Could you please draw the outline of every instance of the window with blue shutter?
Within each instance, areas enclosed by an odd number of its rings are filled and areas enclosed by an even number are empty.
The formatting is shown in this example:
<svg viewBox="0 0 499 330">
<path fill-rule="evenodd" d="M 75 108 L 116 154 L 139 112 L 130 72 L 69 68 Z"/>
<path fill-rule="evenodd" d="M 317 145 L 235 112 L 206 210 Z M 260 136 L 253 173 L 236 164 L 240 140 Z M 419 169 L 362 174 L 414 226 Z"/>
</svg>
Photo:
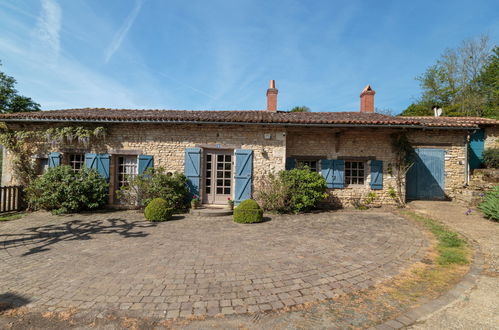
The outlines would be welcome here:
<svg viewBox="0 0 499 330">
<path fill-rule="evenodd" d="M 344 188 L 345 182 L 344 174 L 345 162 L 344 160 L 333 160 L 332 163 L 333 173 L 332 184 L 332 188 L 337 188 L 335 189 Z"/>
<path fill-rule="evenodd" d="M 201 148 L 185 148 L 184 165 L 184 174 L 188 180 L 187 185 L 192 198 L 195 194 L 195 196 L 200 197 L 201 160 Z"/>
<path fill-rule="evenodd" d="M 291 170 L 295 168 L 296 166 L 296 159 L 294 158 L 288 157 L 287 159 L 286 157 L 285 169 L 287 170 Z"/>
<path fill-rule="evenodd" d="M 333 162 L 334 160 L 327 159 L 324 159 L 320 160 L 321 173 L 322 175 L 325 179 L 327 188 L 333 188 Z"/>
<path fill-rule="evenodd" d="M 59 152 L 51 152 L 48 156 L 48 167 L 50 168 L 59 166 L 61 161 L 61 153 Z"/>
<path fill-rule="evenodd" d="M 85 154 L 85 165 L 87 168 L 96 169 L 99 174 L 108 182 L 109 182 L 110 174 L 110 156 L 107 154 L 101 154 L 87 153 L 89 154 Z"/>
<path fill-rule="evenodd" d="M 252 185 L 253 163 L 253 151 L 246 149 L 236 149 L 235 152 L 236 161 L 235 166 L 235 189 L 234 202 L 237 206 L 241 202 L 252 197 Z"/>
<path fill-rule="evenodd" d="M 138 174 L 143 174 L 147 169 L 155 167 L 154 166 L 154 160 L 153 156 L 147 155 L 139 155 L 138 158 Z"/>
<path fill-rule="evenodd" d="M 381 160 L 373 160 L 370 162 L 371 180 L 371 189 L 375 190 L 379 190 L 383 189 L 383 165 Z"/>
</svg>

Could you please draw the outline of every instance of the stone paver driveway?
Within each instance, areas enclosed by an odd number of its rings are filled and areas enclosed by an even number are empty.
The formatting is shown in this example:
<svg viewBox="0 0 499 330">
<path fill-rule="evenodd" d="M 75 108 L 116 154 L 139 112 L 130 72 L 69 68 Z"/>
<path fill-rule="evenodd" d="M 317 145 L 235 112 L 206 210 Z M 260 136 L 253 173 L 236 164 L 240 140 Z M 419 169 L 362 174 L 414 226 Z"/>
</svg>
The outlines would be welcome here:
<svg viewBox="0 0 499 330">
<path fill-rule="evenodd" d="M 428 244 L 423 235 L 413 224 L 390 213 L 378 212 L 343 212 L 285 216 L 272 216 L 272 220 L 260 224 L 246 225 L 233 223 L 230 216 L 216 219 L 179 216 L 175 221 L 153 224 L 144 221 L 142 215 L 134 210 L 120 212 L 84 214 L 60 217 L 44 213 L 31 214 L 22 219 L 0 224 L 0 301 L 17 304 L 26 303 L 31 307 L 43 310 L 61 310 L 67 308 L 106 310 L 134 310 L 146 315 L 174 318 L 179 316 L 229 314 L 271 310 L 321 300 L 354 290 L 366 288 L 398 273 L 401 269 L 422 258 Z"/>
</svg>

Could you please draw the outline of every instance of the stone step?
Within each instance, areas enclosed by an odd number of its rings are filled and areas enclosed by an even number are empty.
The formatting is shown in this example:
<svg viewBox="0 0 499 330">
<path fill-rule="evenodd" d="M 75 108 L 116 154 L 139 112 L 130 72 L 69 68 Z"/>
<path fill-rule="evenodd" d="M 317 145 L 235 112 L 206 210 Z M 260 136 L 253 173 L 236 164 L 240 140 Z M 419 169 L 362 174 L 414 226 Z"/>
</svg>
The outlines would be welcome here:
<svg viewBox="0 0 499 330">
<path fill-rule="evenodd" d="M 190 214 L 201 217 L 212 217 L 227 216 L 231 216 L 234 212 L 228 208 L 206 208 L 202 207 L 204 208 L 200 208 L 192 209 L 190 210 Z"/>
</svg>

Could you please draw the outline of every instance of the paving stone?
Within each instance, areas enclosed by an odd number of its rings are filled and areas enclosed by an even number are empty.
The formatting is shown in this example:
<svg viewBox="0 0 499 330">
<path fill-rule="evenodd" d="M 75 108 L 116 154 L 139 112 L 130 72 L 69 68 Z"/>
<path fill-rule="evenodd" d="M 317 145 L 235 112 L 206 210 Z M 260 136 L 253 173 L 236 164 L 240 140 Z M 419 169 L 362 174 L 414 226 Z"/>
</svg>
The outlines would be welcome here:
<svg viewBox="0 0 499 330">
<path fill-rule="evenodd" d="M 180 220 L 156 224 L 144 221 L 142 214 L 135 211 L 119 211 L 111 213 L 97 213 L 81 215 L 55 216 L 45 212 L 35 212 L 18 220 L 0 223 L 0 262 L 9 272 L 0 272 L 0 292 L 16 292 L 30 300 L 30 306 L 53 310 L 73 306 L 83 309 L 113 310 L 118 309 L 151 315 L 160 314 L 170 319 L 182 316 L 227 314 L 265 311 L 325 299 L 364 288 L 389 278 L 424 255 L 428 242 L 413 224 L 390 213 L 337 212 L 299 215 L 272 215 L 272 220 L 255 226 L 241 226 L 232 222 L 230 218 L 212 218 L 208 221 L 188 215 Z"/>
</svg>

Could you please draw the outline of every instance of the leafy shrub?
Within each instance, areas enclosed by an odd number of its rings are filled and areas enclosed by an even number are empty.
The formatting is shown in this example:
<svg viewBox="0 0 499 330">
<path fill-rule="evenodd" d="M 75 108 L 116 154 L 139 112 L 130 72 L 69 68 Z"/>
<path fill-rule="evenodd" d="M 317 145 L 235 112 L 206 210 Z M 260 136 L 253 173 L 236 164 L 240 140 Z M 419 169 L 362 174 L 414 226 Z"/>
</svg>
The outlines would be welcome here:
<svg viewBox="0 0 499 330">
<path fill-rule="evenodd" d="M 327 198 L 326 189 L 326 182 L 322 175 L 307 168 L 302 169 L 295 169 L 288 171 L 280 171 L 277 176 L 271 175 L 261 183 L 256 193 L 256 197 L 263 206 L 264 210 L 284 213 L 291 212 L 296 213 L 309 211 L 317 207 L 318 203 Z"/>
<path fill-rule="evenodd" d="M 186 208 L 189 193 L 186 185 L 187 181 L 186 177 L 180 173 L 167 173 L 164 168 L 151 168 L 145 171 L 144 174 L 130 178 L 129 184 L 120 188 L 117 193 L 119 199 L 131 205 L 142 206 L 146 206 L 153 198 L 162 198 L 167 202 L 169 207 L 175 210 L 181 210 Z"/>
<path fill-rule="evenodd" d="M 489 148 L 484 151 L 482 155 L 483 157 L 483 164 L 488 168 L 499 168 L 499 148 Z"/>
<path fill-rule="evenodd" d="M 486 217 L 490 219 L 495 221 L 499 221 L 499 185 L 497 185 L 490 191 L 485 195 L 484 200 L 479 206 L 479 209 L 483 212 Z"/>
<path fill-rule="evenodd" d="M 240 223 L 255 223 L 263 221 L 263 211 L 256 201 L 251 199 L 249 199 L 242 202 L 234 209 L 234 213 L 233 218 L 235 222 Z"/>
<path fill-rule="evenodd" d="M 161 198 L 155 198 L 148 203 L 145 209 L 144 214 L 146 219 L 150 221 L 165 221 L 170 220 L 173 214 L 174 208 L 169 207 L 169 203 L 165 200 Z"/>
<path fill-rule="evenodd" d="M 31 209 L 43 209 L 51 211 L 56 214 L 79 212 L 83 210 L 91 210 L 99 208 L 105 205 L 108 199 L 108 185 L 104 178 L 93 169 L 84 168 L 76 172 L 69 166 L 59 166 L 48 169 L 45 174 L 35 179 L 27 189 L 27 198 L 28 204 Z"/>
<path fill-rule="evenodd" d="M 257 184 L 258 188 L 255 194 L 255 198 L 264 210 L 269 211 L 279 212 L 281 213 L 288 212 L 289 208 L 289 186 L 285 184 L 280 176 L 273 174 L 269 174 L 267 178 L 259 180 Z"/>
<path fill-rule="evenodd" d="M 283 182 L 289 189 L 289 210 L 295 213 L 309 211 L 312 209 L 317 207 L 318 203 L 322 201 L 327 197 L 326 190 L 326 182 L 323 176 L 317 172 L 311 171 L 308 169 L 294 169 L 290 171 L 281 171 L 279 174 Z"/>
</svg>

